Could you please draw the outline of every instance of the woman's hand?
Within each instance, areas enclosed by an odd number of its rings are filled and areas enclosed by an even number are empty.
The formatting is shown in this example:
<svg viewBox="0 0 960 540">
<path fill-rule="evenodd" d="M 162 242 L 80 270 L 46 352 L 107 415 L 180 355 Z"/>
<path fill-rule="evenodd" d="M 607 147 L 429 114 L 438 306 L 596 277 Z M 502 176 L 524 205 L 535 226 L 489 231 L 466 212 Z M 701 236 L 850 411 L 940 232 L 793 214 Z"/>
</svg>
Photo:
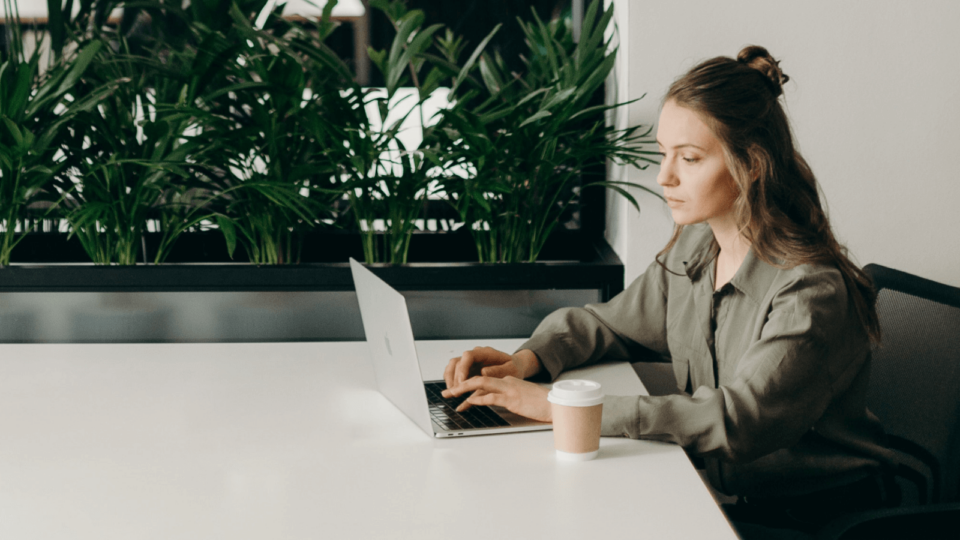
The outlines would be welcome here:
<svg viewBox="0 0 960 540">
<path fill-rule="evenodd" d="M 460 357 L 451 359 L 444 371 L 444 378 L 447 388 L 452 388 L 477 375 L 499 378 L 510 376 L 520 379 L 528 378 L 539 372 L 542 367 L 535 354 L 529 350 L 523 350 L 511 355 L 489 347 L 477 347 L 472 350 L 464 352 Z M 451 397 L 444 390 L 443 397 Z"/>
<path fill-rule="evenodd" d="M 469 392 L 474 392 L 456 410 L 464 410 L 471 405 L 494 405 L 503 407 L 516 414 L 535 420 L 543 422 L 552 422 L 552 409 L 547 397 L 549 390 L 529 381 L 524 381 L 512 376 L 501 378 L 486 376 L 478 376 L 469 379 L 445 391 L 444 395 L 448 394 L 457 397 Z"/>
</svg>

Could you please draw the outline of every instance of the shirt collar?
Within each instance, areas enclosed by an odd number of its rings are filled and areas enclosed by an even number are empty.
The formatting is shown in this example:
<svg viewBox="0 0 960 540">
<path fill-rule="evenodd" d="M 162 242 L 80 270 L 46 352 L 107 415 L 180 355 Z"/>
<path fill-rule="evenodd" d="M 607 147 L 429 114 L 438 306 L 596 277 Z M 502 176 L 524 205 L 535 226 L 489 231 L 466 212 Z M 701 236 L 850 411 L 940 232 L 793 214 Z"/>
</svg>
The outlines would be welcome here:
<svg viewBox="0 0 960 540">
<path fill-rule="evenodd" d="M 705 270 L 709 268 L 710 262 L 716 257 L 719 252 L 719 248 L 708 225 L 695 225 L 694 227 L 703 227 L 695 233 L 700 235 L 687 258 L 683 262 L 686 275 L 694 282 L 698 282 L 704 275 Z"/>
<path fill-rule="evenodd" d="M 761 303 L 779 272 L 778 268 L 761 260 L 751 247 L 740 267 L 730 282 L 731 285 L 757 303 Z"/>
<path fill-rule="evenodd" d="M 776 276 L 779 272 L 778 268 L 761 260 L 751 247 L 740 267 L 729 283 L 733 287 L 750 298 L 755 302 L 760 303 L 763 299 Z M 710 279 L 706 272 L 713 266 L 709 264 L 715 260 L 719 252 L 719 247 L 711 233 L 706 235 L 691 253 L 687 260 L 683 261 L 686 274 L 692 282 L 696 283 L 702 279 Z"/>
</svg>

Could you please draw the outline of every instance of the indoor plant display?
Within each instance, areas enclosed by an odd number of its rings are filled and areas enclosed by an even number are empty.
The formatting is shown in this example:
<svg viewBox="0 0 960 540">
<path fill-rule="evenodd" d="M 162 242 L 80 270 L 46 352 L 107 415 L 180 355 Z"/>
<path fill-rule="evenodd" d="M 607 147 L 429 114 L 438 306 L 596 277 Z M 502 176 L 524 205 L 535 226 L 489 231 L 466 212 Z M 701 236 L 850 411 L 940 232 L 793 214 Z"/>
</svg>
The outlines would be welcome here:
<svg viewBox="0 0 960 540">
<path fill-rule="evenodd" d="M 23 220 L 45 217 L 43 232 L 30 232 L 14 253 L 14 265 L 1 269 L 0 292 L 237 292 L 336 292 L 341 297 L 353 288 L 346 257 L 363 258 L 400 292 L 491 290 L 523 300 L 570 289 L 578 300 L 531 300 L 542 305 L 608 299 L 623 289 L 623 265 L 600 235 L 556 226 L 569 218 L 583 186 L 606 185 L 619 191 L 624 187 L 589 175 L 609 158 L 642 166 L 647 157 L 640 130 L 615 131 L 605 126 L 597 91 L 613 63 L 603 33 L 611 18 L 592 5 L 580 45 L 573 43 L 564 22 L 524 24 L 530 50 L 522 75 L 510 74 L 497 54 L 486 52 L 497 29 L 470 46 L 451 32 L 426 24 L 422 13 L 395 2 L 370 2 L 392 20 L 397 35 L 369 55 L 385 79 L 382 90 L 359 87 L 346 63 L 326 45 L 333 22 L 287 21 L 279 10 L 260 17 L 266 0 L 198 1 L 183 9 L 179 0 L 146 0 L 125 6 L 119 24 L 104 22 L 111 3 L 89 0 L 70 21 L 51 12 L 49 31 L 62 44 L 63 62 L 33 76 L 31 87 L 63 91 L 63 102 L 31 105 L 49 120 L 15 120 L 48 145 L 25 151 L 5 120 L 0 130 L 3 155 L 25 155 L 34 165 L 3 166 L 3 187 L 13 185 L 14 173 L 38 175 L 14 197 L 3 196 L 0 207 L 21 225 L 0 224 L 10 239 L 34 228 Z M 441 113 L 431 118 L 421 105 L 448 90 L 451 98 Z M 404 120 L 416 117 L 425 128 L 413 142 L 404 139 Z M 253 264 L 229 264 L 239 243 Z M 444 232 L 425 232 L 425 217 L 442 220 Z M 1 94 L 6 112 L 13 101 L 5 78 Z M 30 90 L 28 101 L 43 99 L 42 91 Z M 39 137 L 56 126 L 55 135 Z"/>
<path fill-rule="evenodd" d="M 69 128 L 56 141 L 63 165 L 46 175 L 56 180 L 59 204 L 48 216 L 65 220 L 74 239 L 81 239 L 90 259 L 100 263 L 163 262 L 171 252 L 177 262 L 204 261 L 183 256 L 173 244 L 186 233 L 192 246 L 218 229 L 221 263 L 241 244 L 254 264 L 345 260 L 348 255 L 326 252 L 328 239 L 352 239 L 367 262 L 406 263 L 418 240 L 444 236 L 462 243 L 483 262 L 537 261 L 552 235 L 570 221 L 582 190 L 605 185 L 632 200 L 624 185 L 594 176 L 608 159 L 641 166 L 651 159 L 639 128 L 618 131 L 606 126 L 598 90 L 612 67 L 615 53 L 604 36 L 612 15 L 594 2 L 586 14 L 582 40 L 574 44 L 566 21 L 520 23 L 529 47 L 522 74 L 509 73 L 501 56 L 485 51 L 497 29 L 470 49 L 450 31 L 424 24 L 424 14 L 397 0 L 371 2 L 371 7 L 386 13 L 396 32 L 386 49 L 368 51 L 385 80 L 382 90 L 359 87 L 346 64 L 324 43 L 334 26 L 327 17 L 315 23 L 284 20 L 280 7 L 263 16 L 265 0 L 192 3 L 187 9 L 170 0 L 148 0 L 125 7 L 119 25 L 101 24 L 109 3 L 85 2 L 80 16 L 63 23 L 63 51 L 80 48 L 92 64 L 71 89 L 71 110 L 91 99 L 98 104 L 57 119 Z M 584 260 L 593 241 L 578 239 L 549 256 L 554 260 Z M 423 224 L 425 206 L 443 217 L 445 233 L 413 235 Z M 449 104 L 432 118 L 421 105 L 449 88 Z M 423 129 L 413 143 L 403 140 L 404 121 L 417 116 Z M 469 261 L 471 254 L 458 248 L 457 261 Z M 437 196 L 454 210 L 438 212 Z M 428 248 L 437 262 L 447 250 Z M 342 234 L 317 234 L 330 229 L 342 229 Z M 51 10 L 51 34 L 58 35 Z"/>
</svg>

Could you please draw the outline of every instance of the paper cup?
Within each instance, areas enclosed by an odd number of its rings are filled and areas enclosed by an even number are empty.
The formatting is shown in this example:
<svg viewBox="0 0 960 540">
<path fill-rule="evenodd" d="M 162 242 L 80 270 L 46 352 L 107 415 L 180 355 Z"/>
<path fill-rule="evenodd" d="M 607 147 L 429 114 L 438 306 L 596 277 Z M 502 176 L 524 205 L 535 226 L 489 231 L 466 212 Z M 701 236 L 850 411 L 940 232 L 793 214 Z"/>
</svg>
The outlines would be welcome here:
<svg viewBox="0 0 960 540">
<path fill-rule="evenodd" d="M 599 383 L 587 380 L 565 380 L 554 384 L 548 398 L 552 405 L 553 429 L 557 459 L 568 461 L 584 461 L 593 459 L 598 455 L 601 425 L 603 394 Z"/>
</svg>

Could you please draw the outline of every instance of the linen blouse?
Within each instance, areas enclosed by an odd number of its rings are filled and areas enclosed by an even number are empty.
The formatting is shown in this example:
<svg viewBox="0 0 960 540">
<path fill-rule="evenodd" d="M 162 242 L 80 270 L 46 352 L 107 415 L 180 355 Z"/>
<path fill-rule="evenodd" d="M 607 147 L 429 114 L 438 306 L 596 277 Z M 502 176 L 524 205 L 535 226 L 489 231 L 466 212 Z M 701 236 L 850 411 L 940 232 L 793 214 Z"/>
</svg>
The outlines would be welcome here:
<svg viewBox="0 0 960 540">
<path fill-rule="evenodd" d="M 852 304 L 840 272 L 831 266 L 803 265 L 783 270 L 760 260 L 751 250 L 730 282 L 715 292 L 712 272 L 717 252 L 711 229 L 705 223 L 686 227 L 674 247 L 663 258 L 668 271 L 655 262 L 624 291 L 606 303 L 557 310 L 544 319 L 521 349 L 533 350 L 553 380 L 564 370 L 605 359 L 633 360 L 645 347 L 671 360 L 680 394 L 665 396 L 607 396 L 603 406 L 602 435 L 670 441 L 703 458 L 708 479 L 715 488 L 730 495 L 785 496 L 801 494 L 849 483 L 876 473 L 881 466 L 892 463 L 892 454 L 885 447 L 882 425 L 865 407 L 870 363 L 870 343 Z"/>
</svg>

